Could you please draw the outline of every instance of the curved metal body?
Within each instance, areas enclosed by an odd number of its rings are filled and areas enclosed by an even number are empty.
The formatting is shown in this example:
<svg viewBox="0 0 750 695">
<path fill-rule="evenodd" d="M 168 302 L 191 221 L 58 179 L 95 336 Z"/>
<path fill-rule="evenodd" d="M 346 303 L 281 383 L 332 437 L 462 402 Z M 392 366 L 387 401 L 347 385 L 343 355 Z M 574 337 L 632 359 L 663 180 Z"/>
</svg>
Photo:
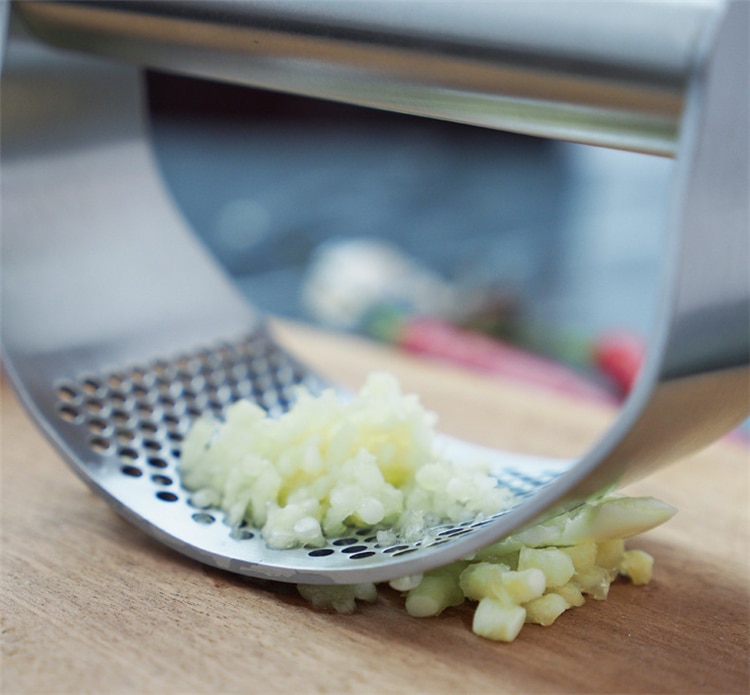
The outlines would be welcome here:
<svg viewBox="0 0 750 695">
<path fill-rule="evenodd" d="M 589 85 L 603 85 L 600 95 L 581 88 L 580 96 L 605 122 L 612 88 L 661 95 L 656 101 L 633 101 L 630 120 L 585 131 L 584 121 L 568 119 L 571 91 L 555 113 L 557 92 L 535 94 L 548 115 L 522 122 L 524 132 L 565 135 L 586 141 L 678 153 L 660 313 L 637 387 L 611 430 L 575 466 L 554 466 L 512 511 L 441 544 L 387 555 L 367 549 L 356 562 L 247 547 L 198 523 L 188 501 L 148 492 L 134 480 L 151 466 L 171 468 L 192 410 L 217 408 L 244 391 L 274 407 L 283 407 L 286 386 L 312 377 L 271 343 L 255 314 L 191 236 L 165 194 L 151 156 L 142 118 L 138 69 L 52 51 L 30 40 L 11 40 L 3 76 L 2 124 L 3 342 L 5 368 L 36 420 L 82 478 L 132 521 L 181 552 L 232 571 L 287 581 L 348 583 L 410 574 L 460 557 L 559 505 L 569 505 L 603 488 L 626 483 L 710 443 L 743 420 L 750 410 L 748 240 L 748 36 L 749 4 L 658 3 L 648 8 L 680 19 L 672 41 L 616 48 L 608 40 L 592 48 L 550 31 L 513 54 L 508 47 L 523 4 L 497 3 L 491 11 L 480 3 L 463 3 L 453 23 L 418 13 L 424 3 L 378 1 L 374 3 L 231 2 L 223 3 L 22 3 L 22 13 L 41 34 L 56 41 L 160 66 L 487 125 L 484 107 L 461 113 L 443 110 L 435 95 L 449 87 L 473 105 L 480 72 L 492 77 L 493 125 L 504 125 L 519 95 L 502 96 L 502 74 L 544 73 L 567 44 L 566 70 Z M 381 77 L 348 93 L 329 89 L 338 79 L 364 71 Z M 669 122 L 669 146 L 654 146 L 653 114 Z M 497 454 L 501 466 L 524 466 L 522 459 Z M 120 461 L 126 454 L 135 460 L 128 474 Z M 456 444 L 459 455 L 472 455 L 472 446 Z M 497 26 L 502 45 L 489 50 Z M 138 445 L 122 446 L 124 437 L 137 438 Z M 479 72 L 461 72 L 468 60 Z M 505 31 L 500 20 L 503 10 L 510 19 Z M 602 37 L 617 29 L 605 22 Z"/>
<path fill-rule="evenodd" d="M 555 0 L 513 1 L 462 0 L 459 4 L 435 0 L 387 0 L 348 2 L 337 0 L 184 0 L 136 2 L 76 1 L 27 2 L 20 9 L 35 32 L 57 45 L 90 51 L 138 64 L 386 109 L 556 138 L 672 155 L 687 86 L 695 71 L 701 43 L 722 10 L 720 1 L 660 0 L 635 4 L 629 0 L 559 2 Z"/>
</svg>

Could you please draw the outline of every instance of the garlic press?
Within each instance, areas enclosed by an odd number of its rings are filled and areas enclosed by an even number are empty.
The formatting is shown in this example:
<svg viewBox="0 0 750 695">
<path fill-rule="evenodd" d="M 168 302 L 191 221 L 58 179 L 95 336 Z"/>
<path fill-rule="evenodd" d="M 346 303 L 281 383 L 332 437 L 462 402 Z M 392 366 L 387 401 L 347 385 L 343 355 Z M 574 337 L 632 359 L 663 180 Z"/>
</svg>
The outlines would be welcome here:
<svg viewBox="0 0 750 695">
<path fill-rule="evenodd" d="M 596 492 L 628 483 L 711 443 L 744 420 L 750 411 L 750 255 L 748 251 L 750 4 L 742 1 L 609 0 L 605 2 L 386 0 L 307 0 L 35 1 L 3 2 L 2 149 L 2 337 L 4 369 L 31 415 L 73 470 L 121 514 L 158 540 L 202 562 L 253 577 L 304 583 L 358 583 L 414 574 L 461 557 L 552 511 L 568 508 Z M 493 517 L 433 529 L 429 540 L 380 546 L 369 528 L 315 549 L 269 550 L 254 527 L 228 529 L 217 510 L 197 507 L 179 483 L 177 469 L 183 437 L 194 419 L 207 412 L 219 416 L 237 398 L 251 398 L 272 413 L 284 412 L 300 383 L 315 391 L 327 382 L 275 341 L 258 312 L 237 290 L 192 234 L 166 192 L 151 151 L 142 76 L 144 66 L 455 122 L 675 158 L 658 314 L 638 382 L 611 428 L 577 461 L 537 460 L 510 452 L 488 451 L 467 442 L 449 441 L 456 458 L 488 456 L 499 481 L 516 492 L 516 505 Z"/>
</svg>

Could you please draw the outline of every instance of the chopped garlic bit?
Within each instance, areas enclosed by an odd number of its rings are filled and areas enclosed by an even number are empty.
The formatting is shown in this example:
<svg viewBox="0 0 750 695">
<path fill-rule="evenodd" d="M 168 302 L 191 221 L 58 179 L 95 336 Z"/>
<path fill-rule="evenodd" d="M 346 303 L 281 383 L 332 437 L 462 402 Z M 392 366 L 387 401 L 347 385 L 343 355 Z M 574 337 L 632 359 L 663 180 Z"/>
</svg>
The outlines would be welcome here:
<svg viewBox="0 0 750 695">
<path fill-rule="evenodd" d="M 377 600 L 377 588 L 372 582 L 354 585 L 320 585 L 298 584 L 297 588 L 301 596 L 317 608 L 326 609 L 332 609 L 339 613 L 353 613 L 356 609 L 356 601 L 360 600 L 372 603 Z"/>
<path fill-rule="evenodd" d="M 193 491 L 192 499 L 225 510 L 227 524 L 236 525 L 247 522 L 261 528 L 266 544 L 273 549 L 323 545 L 326 538 L 342 535 L 352 528 L 380 527 L 380 545 L 393 544 L 398 536 L 408 542 L 424 539 L 427 528 L 442 523 L 455 523 L 501 511 L 512 503 L 512 493 L 496 486 L 485 465 L 459 466 L 441 457 L 435 446 L 435 415 L 423 409 L 416 396 L 402 394 L 395 377 L 382 373 L 370 375 L 356 398 L 343 404 L 330 389 L 317 398 L 300 389 L 293 407 L 279 418 L 271 418 L 258 406 L 245 400 L 228 407 L 224 423 L 204 418 L 197 420 L 186 437 L 179 469 L 184 487 Z"/>
<path fill-rule="evenodd" d="M 389 581 L 389 586 L 397 591 L 405 592 L 414 588 L 420 584 L 424 575 L 421 573 L 414 575 L 410 575 Z"/>
<path fill-rule="evenodd" d="M 474 614 L 472 625 L 473 632 L 482 637 L 496 641 L 510 642 L 514 640 L 521 630 L 526 619 L 526 609 L 520 606 L 509 605 L 499 600 L 487 597 L 480 600 Z"/>
<path fill-rule="evenodd" d="M 630 578 L 631 582 L 636 585 L 643 585 L 649 583 L 652 577 L 653 557 L 641 550 L 629 550 L 624 553 L 618 570 L 624 575 Z"/>
<path fill-rule="evenodd" d="M 538 624 L 544 626 L 549 626 L 566 610 L 570 607 L 570 604 L 566 601 L 564 597 L 557 593 L 549 593 L 534 599 L 525 605 L 526 615 L 526 622 Z"/>
</svg>

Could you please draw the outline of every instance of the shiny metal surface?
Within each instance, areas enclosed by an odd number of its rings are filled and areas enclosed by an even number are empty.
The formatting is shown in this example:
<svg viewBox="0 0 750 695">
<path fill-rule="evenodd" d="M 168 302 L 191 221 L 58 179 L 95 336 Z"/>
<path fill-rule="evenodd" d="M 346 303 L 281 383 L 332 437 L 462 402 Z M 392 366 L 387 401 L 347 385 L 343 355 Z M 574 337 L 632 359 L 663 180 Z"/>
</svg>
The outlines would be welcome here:
<svg viewBox="0 0 750 695">
<path fill-rule="evenodd" d="M 579 462 L 530 461 L 514 454 L 492 453 L 500 480 L 513 482 L 518 473 L 535 472 L 513 511 L 460 529 L 436 529 L 437 542 L 388 552 L 363 538 L 364 550 L 313 555 L 305 551 L 269 551 L 258 537 L 233 537 L 222 523 L 207 523 L 211 510 L 195 510 L 174 476 L 180 438 L 198 412 L 219 411 L 232 399 L 247 394 L 272 409 L 284 407 L 290 384 L 317 380 L 264 333 L 261 321 L 192 238 L 163 189 L 152 160 L 142 114 L 139 75 L 137 69 L 55 51 L 15 36 L 9 43 L 2 84 L 2 331 L 4 367 L 31 413 L 74 470 L 123 515 L 169 546 L 204 562 L 247 575 L 297 582 L 344 583 L 380 580 L 421 571 L 462 556 L 557 506 L 567 506 L 605 487 L 621 485 L 704 446 L 743 420 L 750 410 L 748 244 L 748 52 L 749 4 L 731 3 L 720 25 L 706 29 L 689 63 L 694 66 L 686 80 L 669 229 L 672 244 L 664 278 L 661 313 L 639 383 L 612 429 Z M 476 446 L 452 441 L 457 458 L 476 455 Z"/>
<path fill-rule="evenodd" d="M 672 155 L 684 96 L 701 42 L 725 8 L 721 0 L 594 0 L 576 1 L 466 0 L 450 3 L 439 0 L 315 0 L 276 0 L 104 2 L 24 2 L 18 7 L 32 28 L 48 41 L 154 67 L 391 110 L 555 138 Z"/>
</svg>

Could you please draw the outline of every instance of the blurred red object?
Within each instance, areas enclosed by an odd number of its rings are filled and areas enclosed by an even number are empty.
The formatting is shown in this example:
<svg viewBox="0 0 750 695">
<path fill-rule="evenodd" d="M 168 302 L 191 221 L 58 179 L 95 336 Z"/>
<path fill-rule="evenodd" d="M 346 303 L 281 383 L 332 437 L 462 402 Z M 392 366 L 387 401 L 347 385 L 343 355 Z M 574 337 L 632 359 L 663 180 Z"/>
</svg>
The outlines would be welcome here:
<svg viewBox="0 0 750 695">
<path fill-rule="evenodd" d="M 593 350 L 593 361 L 597 368 L 611 379 L 613 383 L 620 391 L 623 397 L 628 395 L 632 388 L 642 365 L 645 349 L 644 341 L 634 334 L 625 332 L 609 332 L 596 339 Z"/>
</svg>

